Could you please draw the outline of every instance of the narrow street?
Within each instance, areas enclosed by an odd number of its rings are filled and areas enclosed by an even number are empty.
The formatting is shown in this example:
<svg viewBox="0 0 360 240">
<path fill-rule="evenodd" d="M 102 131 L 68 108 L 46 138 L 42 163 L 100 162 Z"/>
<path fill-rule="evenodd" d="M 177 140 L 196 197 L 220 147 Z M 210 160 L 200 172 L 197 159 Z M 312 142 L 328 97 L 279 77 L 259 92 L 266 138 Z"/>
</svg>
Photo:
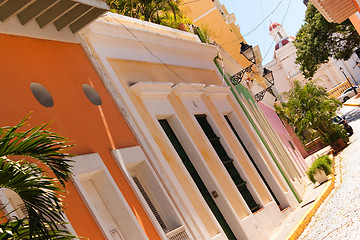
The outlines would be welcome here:
<svg viewBox="0 0 360 240">
<path fill-rule="evenodd" d="M 350 137 L 350 145 L 335 157 L 338 164 L 336 180 L 335 184 L 335 188 L 329 197 L 325 201 L 313 217 L 309 225 L 299 239 L 304 240 L 321 240 L 325 239 L 344 240 L 355 240 L 360 239 L 360 152 L 360 107 L 354 107 L 346 106 L 342 108 L 341 113 L 345 115 L 346 119 L 354 129 L 354 135 Z"/>
</svg>

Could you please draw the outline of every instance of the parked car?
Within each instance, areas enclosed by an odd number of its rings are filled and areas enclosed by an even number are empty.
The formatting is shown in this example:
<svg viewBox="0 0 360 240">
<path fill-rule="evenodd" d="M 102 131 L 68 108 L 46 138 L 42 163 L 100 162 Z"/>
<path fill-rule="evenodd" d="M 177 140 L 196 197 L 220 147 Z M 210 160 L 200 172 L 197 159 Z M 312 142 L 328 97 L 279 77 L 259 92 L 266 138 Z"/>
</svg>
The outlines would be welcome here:
<svg viewBox="0 0 360 240">
<path fill-rule="evenodd" d="M 355 88 L 358 93 L 359 93 L 358 86 L 355 86 L 351 87 L 344 91 L 341 95 L 341 96 L 338 97 L 338 101 L 339 100 L 343 103 L 350 99 L 352 97 L 356 95 L 354 91 Z"/>
<path fill-rule="evenodd" d="M 346 122 L 345 118 L 340 116 L 337 116 L 331 120 L 336 124 L 340 124 L 343 125 L 344 129 L 347 131 L 348 135 L 349 136 L 353 135 L 353 128 Z"/>
</svg>

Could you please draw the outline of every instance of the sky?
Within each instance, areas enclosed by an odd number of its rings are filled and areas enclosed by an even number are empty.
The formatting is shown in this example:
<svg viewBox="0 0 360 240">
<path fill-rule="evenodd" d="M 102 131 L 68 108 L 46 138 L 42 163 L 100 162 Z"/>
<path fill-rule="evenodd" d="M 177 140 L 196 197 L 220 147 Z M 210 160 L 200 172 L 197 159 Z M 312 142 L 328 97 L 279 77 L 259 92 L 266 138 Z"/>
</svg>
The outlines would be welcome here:
<svg viewBox="0 0 360 240">
<path fill-rule="evenodd" d="M 303 3 L 303 0 L 219 0 L 221 4 L 225 5 L 226 8 L 230 14 L 234 13 L 236 17 L 236 24 L 240 26 L 240 31 L 248 44 L 254 46 L 259 45 L 263 60 L 263 66 L 272 60 L 275 44 L 272 37 L 269 34 L 270 19 L 273 22 L 277 22 L 283 25 L 285 30 L 289 36 L 295 36 L 303 23 L 305 15 L 306 7 Z M 267 17 L 270 13 L 271 15 Z"/>
</svg>

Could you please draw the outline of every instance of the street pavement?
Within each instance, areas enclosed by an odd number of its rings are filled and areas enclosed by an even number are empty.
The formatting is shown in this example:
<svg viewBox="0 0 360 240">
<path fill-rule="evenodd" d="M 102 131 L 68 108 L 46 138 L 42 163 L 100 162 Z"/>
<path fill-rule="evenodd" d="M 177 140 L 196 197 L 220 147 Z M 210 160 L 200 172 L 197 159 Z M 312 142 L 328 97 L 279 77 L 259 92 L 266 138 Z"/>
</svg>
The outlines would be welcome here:
<svg viewBox="0 0 360 240">
<path fill-rule="evenodd" d="M 336 156 L 337 166 L 335 185 L 334 190 L 317 211 L 309 224 L 298 240 L 360 240 L 360 138 L 360 107 L 355 107 L 352 104 L 352 107 L 344 106 L 341 111 L 354 130 L 354 135 L 350 137 L 350 144 L 340 153 Z"/>
<path fill-rule="evenodd" d="M 309 214 L 309 211 L 315 207 L 316 200 L 322 196 L 325 190 L 329 187 L 328 182 L 320 185 L 318 183 L 314 184 L 309 180 L 307 176 L 303 176 L 306 183 L 305 193 L 303 197 L 302 201 L 286 218 L 284 222 L 276 229 L 272 235 L 269 240 L 283 240 L 294 239 L 289 235 L 292 235 L 293 231 L 298 231 L 298 224 L 303 225 L 302 219 Z M 310 156 L 305 159 L 307 165 L 311 165 L 312 162 L 319 156 L 324 155 L 329 153 L 331 149 L 329 145 L 328 147 L 324 148 Z M 299 234 L 294 234 L 297 236 Z"/>
</svg>

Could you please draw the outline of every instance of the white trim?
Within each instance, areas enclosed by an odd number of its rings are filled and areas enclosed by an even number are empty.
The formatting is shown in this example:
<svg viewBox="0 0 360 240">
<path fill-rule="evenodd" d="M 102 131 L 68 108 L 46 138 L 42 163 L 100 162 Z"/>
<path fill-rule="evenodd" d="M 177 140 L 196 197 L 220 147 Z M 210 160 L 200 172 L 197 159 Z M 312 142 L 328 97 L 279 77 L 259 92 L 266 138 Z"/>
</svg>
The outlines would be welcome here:
<svg viewBox="0 0 360 240">
<path fill-rule="evenodd" d="M 150 156 L 151 164 L 160 180 L 166 178 L 166 173 L 171 171 L 171 169 L 165 160 L 148 130 L 127 93 L 122 86 L 118 78 L 101 48 L 94 42 L 91 43 L 86 41 L 87 35 L 85 34 L 81 36 L 83 40 L 83 45 L 89 57 L 95 65 L 97 70 L 109 92 L 110 92 L 124 118 L 128 123 L 130 128 L 137 133 L 135 135 L 145 150 L 146 148 L 146 154 Z M 182 189 L 180 183 L 176 181 L 162 181 L 167 190 L 168 193 L 186 223 L 195 239 L 208 239 L 209 235 L 205 232 L 205 228 L 199 218 L 195 213 L 196 211 L 186 198 L 180 197 L 187 194 Z M 161 167 L 159 161 L 163 162 Z"/>
<path fill-rule="evenodd" d="M 203 84 L 199 84 L 195 83 L 196 84 L 183 83 L 179 83 L 178 85 L 177 83 L 173 89 L 173 93 L 177 96 L 182 97 L 197 97 L 203 94 L 205 86 L 207 85 Z"/>
<path fill-rule="evenodd" d="M 201 15 L 197 18 L 193 20 L 193 22 L 197 22 L 199 20 L 212 12 L 217 9 L 216 6 L 214 7 L 203 14 Z"/>
<path fill-rule="evenodd" d="M 193 34 L 162 26 L 155 24 L 133 19 L 116 14 L 110 13 L 106 13 L 105 17 L 99 19 L 86 27 L 80 31 L 80 35 L 85 35 L 87 40 L 96 45 L 96 47 L 101 49 L 99 52 L 108 59 L 110 58 L 126 60 L 144 62 L 163 64 L 186 67 L 210 70 L 217 70 L 212 60 L 217 56 L 217 48 L 213 45 L 201 43 L 197 36 Z"/>
<path fill-rule="evenodd" d="M 134 85 L 130 87 L 130 88 L 136 96 L 141 97 L 155 97 L 153 96 L 161 97 L 165 98 L 170 94 L 172 86 L 175 84 L 171 83 L 161 83 L 143 82 L 139 82 Z"/>
<path fill-rule="evenodd" d="M 134 169 L 141 164 L 145 164 L 147 173 L 151 175 L 152 180 L 149 179 L 150 182 L 156 181 L 156 185 L 151 187 L 159 188 L 161 192 L 158 196 L 154 196 L 160 198 L 160 201 L 165 201 L 163 205 L 168 205 L 169 211 L 174 211 L 171 213 L 167 212 L 160 215 L 164 218 L 164 214 L 174 216 L 167 216 L 163 219 L 166 223 L 173 225 L 176 221 L 179 226 L 171 227 L 170 231 L 177 229 L 181 227 L 187 232 L 189 239 L 193 239 L 189 233 L 187 228 L 184 224 L 182 219 L 167 193 L 165 189 L 162 185 L 160 180 L 152 168 L 149 164 L 147 158 L 142 150 L 139 146 L 134 146 L 136 147 L 131 147 L 113 150 L 112 153 L 120 169 L 122 170 L 134 192 L 138 195 L 138 198 L 142 205 L 147 211 L 147 213 L 154 226 L 157 228 L 157 232 L 165 239 L 167 239 L 167 235 L 162 229 L 142 195 L 133 180 L 131 175 L 129 171 Z M 164 209 L 157 209 L 160 213 Z M 145 178 L 147 176 L 141 176 Z"/>
<path fill-rule="evenodd" d="M 230 95 L 230 87 L 228 86 L 223 86 L 209 85 L 211 86 L 207 86 L 204 90 L 206 95 L 213 98 L 218 97 L 223 98 Z"/>
<path fill-rule="evenodd" d="M 239 228 L 240 224 L 240 220 L 237 216 L 232 206 L 225 197 L 221 187 L 214 178 L 211 171 L 200 153 L 196 147 L 192 139 L 189 135 L 176 113 L 173 107 L 167 99 L 161 99 L 155 98 L 151 99 L 147 98 L 143 102 L 152 116 L 153 120 L 161 131 L 164 139 L 171 148 L 172 153 L 182 170 L 189 180 L 199 199 L 207 210 L 209 214 L 213 219 L 214 223 L 219 226 L 218 230 L 222 231 L 217 221 L 191 177 L 170 141 L 161 127 L 157 120 L 159 113 L 156 106 L 161 105 L 161 115 L 168 115 L 173 114 L 173 116 L 167 118 L 168 122 L 179 139 L 184 148 L 191 157 L 195 159 L 193 163 L 202 179 L 203 179 L 209 192 L 216 191 L 220 196 L 214 200 L 224 216 L 226 216 L 227 222 L 233 228 L 231 228 L 235 235 L 239 237 L 244 236 L 243 229 Z M 196 105 L 203 104 L 200 98 L 202 93 L 204 92 L 194 89 L 193 84 L 180 84 L 173 88 L 174 90 L 178 89 L 178 94 L 185 94 L 187 100 L 191 101 L 192 99 L 196 99 L 194 104 Z M 226 175 L 231 183 L 232 181 L 229 176 Z M 240 197 L 238 201 L 245 201 Z M 197 96 L 197 98 L 187 98 L 189 97 Z M 195 111 L 200 109 L 194 107 Z M 219 168 L 224 168 L 221 164 Z M 247 204 L 244 202 L 244 207 Z M 235 192 L 238 192 L 237 188 Z M 249 211 L 251 215 L 250 209 Z"/>
<path fill-rule="evenodd" d="M 108 227 L 102 219 L 100 214 L 97 209 L 97 207 L 92 201 L 82 182 L 93 178 L 97 174 L 102 174 L 110 185 L 106 186 L 111 188 L 112 192 L 112 197 L 117 198 L 111 200 L 118 202 L 115 206 L 113 203 L 112 207 L 117 206 L 111 212 L 120 211 L 122 216 L 121 219 L 115 219 L 122 223 L 120 227 L 119 223 L 115 223 L 121 231 L 122 234 L 125 235 L 126 239 L 141 240 L 139 239 L 149 240 L 140 225 L 138 221 L 115 182 L 111 175 L 104 164 L 99 154 L 93 153 L 74 157 L 73 170 L 74 175 L 72 177 L 74 184 L 97 224 L 105 237 L 109 239 L 112 239 L 111 233 L 107 231 Z M 109 198 L 105 201 L 109 202 Z"/>
</svg>

